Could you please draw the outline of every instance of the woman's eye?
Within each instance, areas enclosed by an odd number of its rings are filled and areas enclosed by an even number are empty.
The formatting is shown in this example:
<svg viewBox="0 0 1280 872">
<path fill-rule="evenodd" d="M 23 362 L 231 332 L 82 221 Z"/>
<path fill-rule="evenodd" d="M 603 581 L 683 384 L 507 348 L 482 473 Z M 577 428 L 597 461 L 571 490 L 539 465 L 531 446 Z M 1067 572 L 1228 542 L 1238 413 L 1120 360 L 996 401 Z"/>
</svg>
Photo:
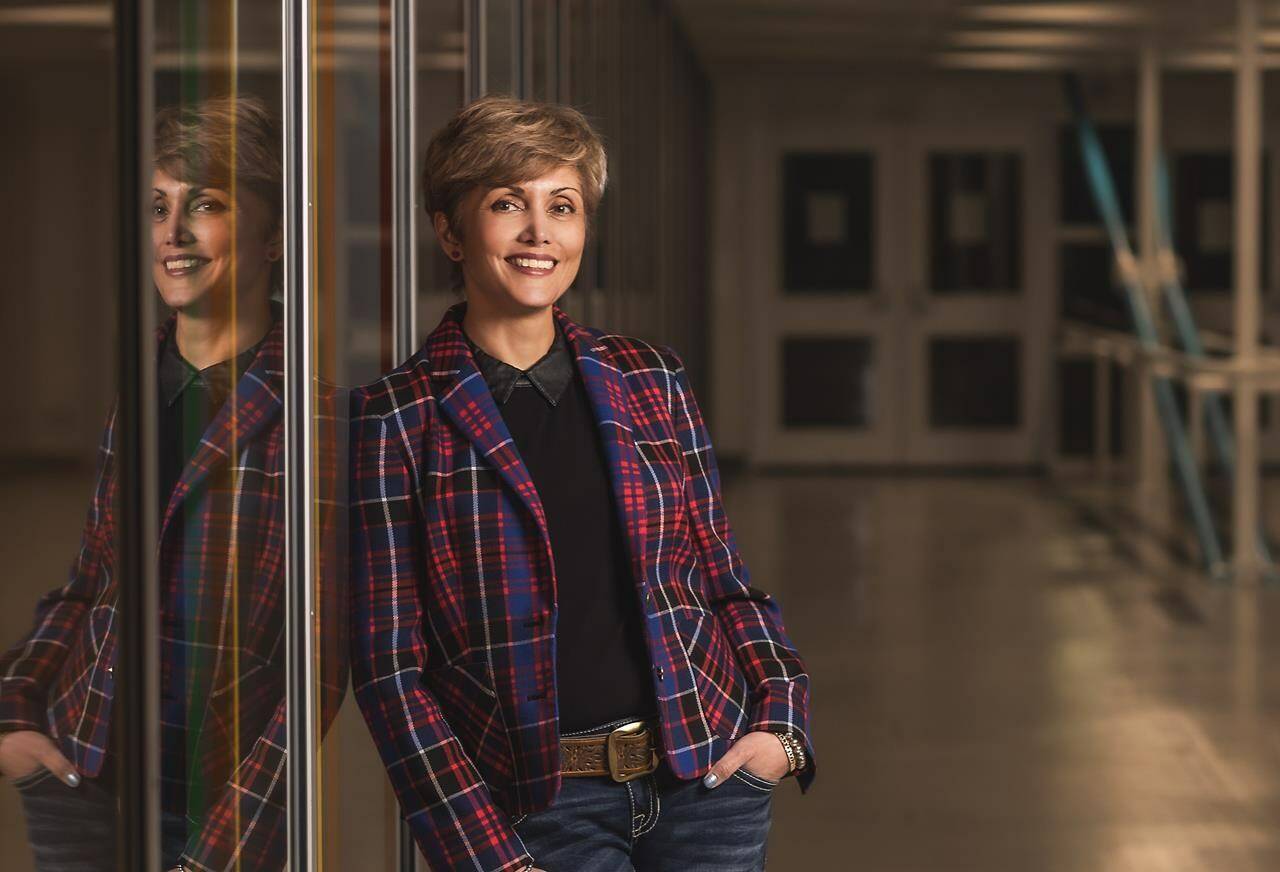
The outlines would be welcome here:
<svg viewBox="0 0 1280 872">
<path fill-rule="evenodd" d="M 504 199 L 495 202 L 491 208 L 495 211 L 500 211 L 502 212 L 509 211 L 511 210 L 503 207 L 510 207 L 514 209 L 518 208 L 516 204 L 509 200 Z"/>
<path fill-rule="evenodd" d="M 154 217 L 161 218 L 165 217 L 168 211 L 164 205 L 157 203 L 152 206 L 152 213 Z"/>
<path fill-rule="evenodd" d="M 573 214 L 577 209 L 570 203 L 561 203 L 554 206 L 552 210 L 562 215 Z"/>
<path fill-rule="evenodd" d="M 201 200 L 193 204 L 192 211 L 197 211 L 210 212 L 217 211 L 221 208 L 221 204 L 216 201 L 210 200 Z"/>
</svg>

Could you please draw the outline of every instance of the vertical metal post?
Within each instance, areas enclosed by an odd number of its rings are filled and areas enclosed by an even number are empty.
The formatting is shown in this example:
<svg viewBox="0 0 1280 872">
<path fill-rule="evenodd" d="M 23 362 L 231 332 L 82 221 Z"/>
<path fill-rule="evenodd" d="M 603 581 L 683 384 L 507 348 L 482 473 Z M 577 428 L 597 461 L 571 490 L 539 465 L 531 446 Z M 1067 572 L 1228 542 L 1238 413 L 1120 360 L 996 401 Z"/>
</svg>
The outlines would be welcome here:
<svg viewBox="0 0 1280 872">
<path fill-rule="evenodd" d="M 1259 283 L 1261 208 L 1261 148 L 1262 78 L 1258 0 L 1238 0 L 1238 48 L 1235 90 L 1235 162 L 1234 350 L 1236 363 L 1246 371 L 1256 362 L 1260 321 L 1260 294 Z M 1234 393 L 1234 417 L 1237 456 L 1233 503 L 1233 560 L 1237 580 L 1246 584 L 1256 581 L 1258 573 L 1258 534 L 1260 471 L 1257 386 L 1250 375 L 1242 374 L 1237 380 Z"/>
<path fill-rule="evenodd" d="M 119 583 L 118 655 L 114 670 L 116 681 L 112 728 L 120 794 L 118 869 L 150 870 L 159 868 L 159 591 L 156 543 L 158 525 L 156 448 L 156 373 L 154 288 L 144 264 L 150 263 L 149 236 L 144 227 L 146 193 L 151 183 L 153 82 L 151 69 L 153 10 L 151 0 L 117 0 L 115 7 L 117 131 L 118 275 L 118 402 L 115 427 L 118 492 L 116 573 Z"/>
<path fill-rule="evenodd" d="M 417 180 L 415 171 L 416 159 L 416 44 L 415 3 L 411 0 L 391 0 L 391 77 L 392 243 L 392 358 L 397 365 L 413 353 L 417 345 Z M 398 827 L 397 868 L 400 872 L 416 872 L 418 851 L 407 821 L 401 820 Z"/>
<path fill-rule="evenodd" d="M 1160 150 L 1161 102 L 1159 55 L 1153 43 L 1147 40 L 1140 51 L 1138 104 L 1139 136 L 1137 159 L 1139 242 L 1142 293 L 1145 297 L 1158 337 L 1161 323 L 1161 298 L 1158 285 L 1152 280 L 1156 274 L 1158 251 L 1158 207 L 1157 171 Z M 1138 458 L 1138 514 L 1147 526 L 1163 535 L 1170 532 L 1169 458 L 1166 442 L 1161 433 L 1151 369 L 1145 360 L 1139 371 L 1143 373 L 1139 388 L 1140 450 Z M 1154 556 L 1160 549 L 1156 546 L 1150 556 Z"/>
<path fill-rule="evenodd" d="M 418 285 L 417 260 L 417 202 L 418 182 L 416 173 L 417 149 L 416 124 L 416 39 L 415 4 L 410 0 L 393 0 L 391 12 L 391 92 L 392 161 L 393 355 L 397 364 L 413 353 L 417 345 L 416 293 Z"/>
<path fill-rule="evenodd" d="M 313 252 L 315 177 L 313 161 L 313 100 L 314 24 L 311 0 L 283 0 L 283 88 L 285 286 L 284 290 L 286 491 L 285 514 L 286 546 L 286 671 L 288 760 L 287 773 L 288 862 L 290 872 L 313 872 L 318 861 L 316 790 L 317 774 L 315 640 L 315 559 L 313 462 L 315 455 L 314 407 L 315 373 L 315 281 Z"/>
</svg>

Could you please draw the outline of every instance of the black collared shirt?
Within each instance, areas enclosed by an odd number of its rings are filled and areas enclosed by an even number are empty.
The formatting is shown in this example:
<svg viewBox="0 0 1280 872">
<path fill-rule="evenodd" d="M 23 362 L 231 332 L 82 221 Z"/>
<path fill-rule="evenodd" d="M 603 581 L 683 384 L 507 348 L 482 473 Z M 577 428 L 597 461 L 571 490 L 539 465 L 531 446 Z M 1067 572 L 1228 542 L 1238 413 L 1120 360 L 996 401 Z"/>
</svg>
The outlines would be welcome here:
<svg viewBox="0 0 1280 872">
<path fill-rule="evenodd" d="M 522 370 L 490 355 L 467 338 L 478 367 L 492 395 L 499 406 L 505 406 L 515 391 L 519 389 L 533 389 L 552 407 L 556 407 L 574 376 L 574 364 L 566 342 L 561 332 L 557 328 L 551 348 L 536 362 L 526 370 Z"/>
<path fill-rule="evenodd" d="M 558 614 L 556 633 L 557 698 L 561 733 L 575 732 L 624 718 L 644 718 L 657 710 L 635 579 L 598 427 L 589 398 L 567 343 L 558 328 L 551 349 L 528 369 L 523 371 L 491 356 L 471 343 L 471 350 L 538 493 L 547 521 L 555 567 Z"/>
<path fill-rule="evenodd" d="M 262 340 L 230 360 L 223 361 L 203 369 L 198 369 L 181 356 L 175 336 L 171 333 L 162 351 L 157 375 L 159 400 L 159 506 L 162 513 L 178 480 L 208 427 L 258 353 Z"/>
</svg>

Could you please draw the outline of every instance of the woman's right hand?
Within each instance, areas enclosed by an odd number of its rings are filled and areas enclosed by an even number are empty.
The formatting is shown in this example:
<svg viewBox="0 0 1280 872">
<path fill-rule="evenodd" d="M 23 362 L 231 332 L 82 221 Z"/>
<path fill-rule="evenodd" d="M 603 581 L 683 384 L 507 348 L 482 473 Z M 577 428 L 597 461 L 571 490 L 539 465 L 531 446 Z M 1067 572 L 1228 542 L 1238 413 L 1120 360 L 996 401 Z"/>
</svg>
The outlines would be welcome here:
<svg viewBox="0 0 1280 872">
<path fill-rule="evenodd" d="M 72 765 L 61 753 L 54 742 L 46 734 L 36 731 L 23 730 L 0 734 L 0 775 L 13 779 L 21 779 L 34 773 L 43 766 L 69 786 L 77 787 L 81 778 Z"/>
</svg>

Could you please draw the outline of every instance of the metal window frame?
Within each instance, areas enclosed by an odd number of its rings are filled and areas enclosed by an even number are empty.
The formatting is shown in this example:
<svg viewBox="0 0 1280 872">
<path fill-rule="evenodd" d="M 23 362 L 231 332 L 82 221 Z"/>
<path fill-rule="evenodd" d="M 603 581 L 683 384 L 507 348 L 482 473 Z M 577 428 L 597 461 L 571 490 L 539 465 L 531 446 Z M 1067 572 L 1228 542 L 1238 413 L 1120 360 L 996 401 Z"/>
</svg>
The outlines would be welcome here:
<svg viewBox="0 0 1280 872">
<path fill-rule="evenodd" d="M 392 290 L 392 362 L 397 365 L 417 349 L 417 293 L 418 281 L 417 228 L 418 188 L 416 171 L 417 151 L 416 123 L 417 95 L 417 52 L 415 3 L 411 0 L 391 0 L 391 106 Z M 416 872 L 418 853 L 411 829 L 406 821 L 400 820 L 398 828 L 397 851 L 397 867 L 400 872 Z"/>
<path fill-rule="evenodd" d="M 144 264 L 150 263 L 149 232 L 143 223 L 153 161 L 153 5 L 151 0 L 115 0 L 113 22 L 116 50 L 115 83 L 117 112 L 118 294 L 118 401 L 115 424 L 115 475 L 118 489 L 116 571 L 119 581 L 116 680 L 112 730 L 120 796 L 117 860 L 119 869 L 146 870 L 159 868 L 159 574 L 155 557 L 158 527 L 156 441 L 157 417 L 154 288 Z"/>
<path fill-rule="evenodd" d="M 316 642 L 314 630 L 316 561 L 314 488 L 316 356 L 315 349 L 316 308 L 314 262 L 315 203 L 314 128 L 314 87 L 315 36 L 312 0 L 282 0 L 284 231 L 284 350 L 285 524 L 285 617 L 286 659 L 288 868 L 294 872 L 309 872 L 319 866 L 317 807 L 315 801 L 317 782 Z"/>
</svg>

